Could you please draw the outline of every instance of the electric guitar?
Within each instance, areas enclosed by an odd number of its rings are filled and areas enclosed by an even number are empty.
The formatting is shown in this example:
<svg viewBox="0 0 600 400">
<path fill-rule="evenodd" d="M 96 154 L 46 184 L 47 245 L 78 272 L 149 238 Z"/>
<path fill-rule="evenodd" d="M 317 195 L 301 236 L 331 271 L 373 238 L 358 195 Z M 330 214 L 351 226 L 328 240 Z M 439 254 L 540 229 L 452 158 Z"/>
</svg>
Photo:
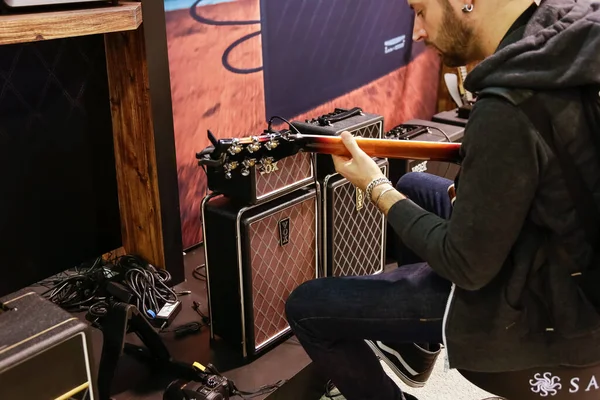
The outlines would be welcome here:
<svg viewBox="0 0 600 400">
<path fill-rule="evenodd" d="M 458 67 L 458 80 L 459 92 L 462 98 L 464 105 L 468 105 L 473 103 L 474 97 L 472 93 L 468 91 L 464 88 L 464 82 L 468 74 L 467 68 L 466 66 Z"/>
<path fill-rule="evenodd" d="M 208 130 L 208 138 L 212 144 L 195 155 L 200 166 L 221 169 L 226 179 L 231 179 L 233 173 L 238 173 L 244 176 L 249 176 L 251 168 L 265 169 L 271 164 L 283 158 L 292 156 L 301 151 L 342 156 L 351 156 L 339 136 L 331 136 L 315 134 L 304 134 L 292 126 L 289 130 L 268 132 L 261 135 L 241 138 L 216 139 L 212 133 Z M 358 146 L 371 157 L 434 161 L 439 161 L 460 164 L 460 143 L 413 141 L 388 136 L 384 139 L 372 138 L 356 138 Z"/>
</svg>

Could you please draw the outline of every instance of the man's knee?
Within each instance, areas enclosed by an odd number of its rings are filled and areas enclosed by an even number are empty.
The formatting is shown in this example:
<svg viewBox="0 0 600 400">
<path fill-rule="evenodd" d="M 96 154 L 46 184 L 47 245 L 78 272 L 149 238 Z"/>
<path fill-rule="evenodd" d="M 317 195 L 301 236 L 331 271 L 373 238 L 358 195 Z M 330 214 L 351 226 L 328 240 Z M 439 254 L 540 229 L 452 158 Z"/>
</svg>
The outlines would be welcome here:
<svg viewBox="0 0 600 400">
<path fill-rule="evenodd" d="M 293 290 L 286 301 L 285 307 L 286 317 L 289 323 L 300 320 L 308 313 L 311 306 L 311 299 L 313 291 L 312 287 L 316 281 L 306 281 Z"/>
<path fill-rule="evenodd" d="M 401 177 L 396 184 L 396 188 L 399 192 L 404 193 L 409 192 L 414 189 L 421 184 L 424 176 L 422 172 L 408 172 Z"/>
</svg>

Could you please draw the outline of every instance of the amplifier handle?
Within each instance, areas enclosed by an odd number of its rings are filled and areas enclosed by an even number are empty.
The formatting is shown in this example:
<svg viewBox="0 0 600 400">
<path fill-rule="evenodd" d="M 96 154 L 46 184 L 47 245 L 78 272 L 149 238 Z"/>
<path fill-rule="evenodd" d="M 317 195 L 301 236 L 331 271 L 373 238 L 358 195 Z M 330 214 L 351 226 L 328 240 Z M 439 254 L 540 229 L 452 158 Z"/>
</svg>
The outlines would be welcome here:
<svg viewBox="0 0 600 400">
<path fill-rule="evenodd" d="M 321 126 L 326 126 L 355 116 L 360 115 L 363 113 L 362 109 L 358 107 L 353 108 L 333 116 L 322 116 L 316 119 Z"/>
</svg>

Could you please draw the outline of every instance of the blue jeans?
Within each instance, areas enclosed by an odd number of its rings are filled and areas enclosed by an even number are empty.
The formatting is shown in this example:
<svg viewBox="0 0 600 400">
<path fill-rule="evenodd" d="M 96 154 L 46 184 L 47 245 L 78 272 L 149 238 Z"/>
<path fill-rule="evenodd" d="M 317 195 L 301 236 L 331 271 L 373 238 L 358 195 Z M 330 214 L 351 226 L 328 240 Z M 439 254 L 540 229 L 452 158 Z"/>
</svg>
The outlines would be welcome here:
<svg viewBox="0 0 600 400">
<path fill-rule="evenodd" d="M 321 278 L 303 283 L 290 295 L 286 304 L 287 318 L 294 333 L 315 364 L 338 388 L 348 400 L 399 400 L 403 398 L 401 390 L 384 372 L 377 358 L 364 340 L 377 340 L 389 343 L 442 343 L 442 321 L 451 286 L 450 282 L 440 277 L 424 262 L 402 266 L 389 272 L 373 276 Z M 408 173 L 399 180 L 396 188 L 420 206 L 449 219 L 451 207 L 446 191 L 452 181 L 424 173 Z"/>
</svg>

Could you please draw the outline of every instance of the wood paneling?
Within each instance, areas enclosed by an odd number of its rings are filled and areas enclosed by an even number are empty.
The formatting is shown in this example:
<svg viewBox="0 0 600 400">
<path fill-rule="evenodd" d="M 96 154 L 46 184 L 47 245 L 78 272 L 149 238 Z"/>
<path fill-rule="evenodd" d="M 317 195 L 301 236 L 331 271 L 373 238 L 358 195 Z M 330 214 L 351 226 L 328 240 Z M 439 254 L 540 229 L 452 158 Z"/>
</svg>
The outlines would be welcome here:
<svg viewBox="0 0 600 400">
<path fill-rule="evenodd" d="M 105 38 L 111 111 L 112 115 L 119 201 L 122 225 L 123 247 L 128 253 L 137 254 L 158 267 L 165 268 L 165 260 L 159 191 L 156 163 L 156 150 L 149 90 L 144 33 L 142 25 L 138 30 L 106 34 Z"/>
<path fill-rule="evenodd" d="M 0 15 L 0 45 L 19 43 L 96 34 L 134 30 L 138 28 L 142 22 L 141 3 L 137 2 L 123 3 L 116 6 L 102 6 L 91 8 L 60 11 Z"/>
</svg>

